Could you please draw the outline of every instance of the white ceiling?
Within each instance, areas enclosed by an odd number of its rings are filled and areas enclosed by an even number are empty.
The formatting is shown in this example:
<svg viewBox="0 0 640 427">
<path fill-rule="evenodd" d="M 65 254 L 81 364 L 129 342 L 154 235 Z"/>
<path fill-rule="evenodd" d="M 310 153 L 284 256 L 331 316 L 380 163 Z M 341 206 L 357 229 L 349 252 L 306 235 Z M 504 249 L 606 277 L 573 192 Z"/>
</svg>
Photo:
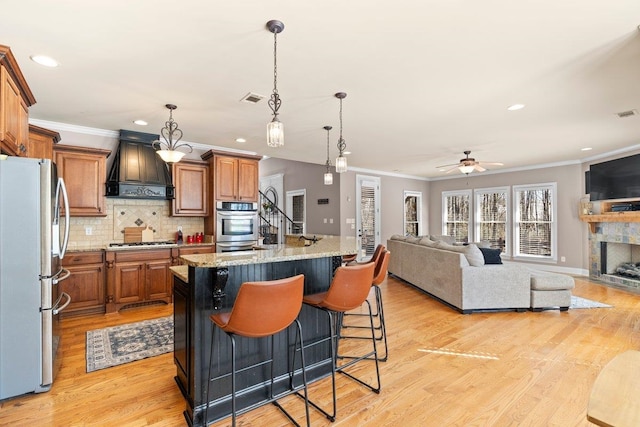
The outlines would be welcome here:
<svg viewBox="0 0 640 427">
<path fill-rule="evenodd" d="M 543 164 L 577 161 L 640 144 L 640 115 L 619 119 L 617 112 L 640 108 L 640 0 L 407 0 L 390 3 L 373 0 L 245 0 L 239 1 L 197 0 L 4 0 L 1 7 L 0 43 L 10 46 L 38 102 L 31 109 L 31 118 L 108 130 L 128 129 L 157 134 L 168 118 L 167 102 L 178 105 L 173 117 L 183 131 L 185 141 L 253 151 L 263 155 L 323 164 L 326 158 L 326 125 L 331 125 L 331 160 L 337 155 L 339 101 L 333 95 L 341 90 L 348 94 L 343 103 L 344 131 L 350 166 L 422 177 L 444 176 L 435 166 L 457 162 L 468 148 L 477 160 L 505 163 L 495 171 Z M 265 99 L 255 105 L 239 101 L 249 91 L 269 97 L 273 87 L 273 36 L 264 26 L 269 19 L 283 20 L 286 29 L 278 37 L 278 89 L 283 101 L 279 116 L 285 127 L 285 148 L 274 149 L 266 147 L 266 125 L 272 116 Z M 28 60 L 31 54 L 47 54 L 61 62 L 59 67 L 50 70 Z M 527 105 L 521 111 L 506 111 L 515 102 Z M 148 127 L 134 126 L 133 119 L 147 119 Z M 235 143 L 237 137 L 247 138 L 244 144 Z"/>
</svg>

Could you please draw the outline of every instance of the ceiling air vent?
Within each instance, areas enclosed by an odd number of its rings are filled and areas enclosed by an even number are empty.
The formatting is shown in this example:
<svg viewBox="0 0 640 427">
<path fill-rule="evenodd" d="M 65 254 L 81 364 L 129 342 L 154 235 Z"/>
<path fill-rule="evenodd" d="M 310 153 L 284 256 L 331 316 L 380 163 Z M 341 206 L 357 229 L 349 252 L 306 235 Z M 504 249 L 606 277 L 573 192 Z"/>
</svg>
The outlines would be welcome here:
<svg viewBox="0 0 640 427">
<path fill-rule="evenodd" d="M 255 104 L 256 103 L 257 103 L 264 98 L 265 98 L 265 96 L 254 93 L 247 93 L 241 100 L 241 102 L 246 102 Z"/>
<path fill-rule="evenodd" d="M 638 115 L 638 111 L 634 109 L 632 110 L 625 111 L 621 112 L 618 112 L 617 114 L 619 118 L 624 118 L 636 115 Z"/>
</svg>

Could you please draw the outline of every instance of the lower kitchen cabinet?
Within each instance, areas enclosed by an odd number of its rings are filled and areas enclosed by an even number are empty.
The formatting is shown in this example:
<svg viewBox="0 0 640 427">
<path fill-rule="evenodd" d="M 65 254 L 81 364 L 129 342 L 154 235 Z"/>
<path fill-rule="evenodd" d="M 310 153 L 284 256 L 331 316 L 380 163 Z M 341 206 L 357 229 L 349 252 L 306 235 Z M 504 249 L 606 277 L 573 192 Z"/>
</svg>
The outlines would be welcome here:
<svg viewBox="0 0 640 427">
<path fill-rule="evenodd" d="M 171 249 L 160 249 L 162 250 L 116 251 L 106 251 L 107 283 L 106 313 L 114 312 L 127 305 L 142 305 L 149 302 L 160 301 L 172 303 L 172 287 L 170 267 L 172 263 Z"/>
<path fill-rule="evenodd" d="M 70 276 L 65 280 L 58 282 L 58 292 L 66 292 L 71 298 L 71 302 L 60 314 L 61 318 L 71 317 L 72 316 L 105 313 L 105 282 L 104 251 L 90 251 L 88 252 L 68 252 L 63 261 L 63 267 L 70 271 Z"/>
</svg>

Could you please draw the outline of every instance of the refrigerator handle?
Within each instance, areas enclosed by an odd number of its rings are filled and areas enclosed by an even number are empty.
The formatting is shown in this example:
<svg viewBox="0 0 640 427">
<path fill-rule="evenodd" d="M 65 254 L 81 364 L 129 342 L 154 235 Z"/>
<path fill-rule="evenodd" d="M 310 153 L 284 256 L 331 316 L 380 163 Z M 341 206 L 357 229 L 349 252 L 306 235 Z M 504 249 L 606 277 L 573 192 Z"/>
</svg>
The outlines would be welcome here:
<svg viewBox="0 0 640 427">
<path fill-rule="evenodd" d="M 52 308 L 52 315 L 56 315 L 63 311 L 70 303 L 71 302 L 71 298 L 66 292 L 62 292 L 54 304 Z M 63 297 L 67 298 L 66 299 L 65 303 L 61 306 L 59 306 L 60 302 Z"/>
<path fill-rule="evenodd" d="M 58 181 L 56 192 L 56 215 L 58 223 L 59 221 L 59 209 L 60 195 L 62 195 L 62 201 L 64 205 L 65 218 L 65 222 L 64 239 L 60 249 L 59 256 L 60 259 L 63 259 L 67 249 L 69 238 L 70 220 L 69 205 L 68 196 L 64 179 L 60 177 Z"/>
<path fill-rule="evenodd" d="M 67 279 L 71 274 L 71 273 L 68 269 L 62 268 L 61 269 L 55 277 L 52 278 L 52 285 L 56 285 L 60 282 Z M 59 276 L 60 273 L 65 273 L 61 276 Z"/>
</svg>

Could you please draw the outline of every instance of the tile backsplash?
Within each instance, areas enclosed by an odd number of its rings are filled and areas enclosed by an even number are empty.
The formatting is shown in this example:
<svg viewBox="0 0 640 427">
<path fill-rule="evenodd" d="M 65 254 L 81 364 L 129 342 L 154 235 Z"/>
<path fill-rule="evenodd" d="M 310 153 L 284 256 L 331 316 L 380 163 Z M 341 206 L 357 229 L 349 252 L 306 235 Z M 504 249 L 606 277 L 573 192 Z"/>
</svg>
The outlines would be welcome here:
<svg viewBox="0 0 640 427">
<path fill-rule="evenodd" d="M 69 250 L 101 249 L 113 242 L 124 242 L 124 227 L 149 226 L 154 230 L 154 240 L 175 240 L 176 233 L 178 226 L 182 226 L 184 236 L 204 231 L 204 219 L 196 217 L 170 217 L 171 207 L 170 201 L 147 200 L 130 200 L 118 198 L 106 198 L 106 217 L 70 217 L 70 227 Z M 91 234 L 87 235 L 88 228 Z"/>
</svg>

